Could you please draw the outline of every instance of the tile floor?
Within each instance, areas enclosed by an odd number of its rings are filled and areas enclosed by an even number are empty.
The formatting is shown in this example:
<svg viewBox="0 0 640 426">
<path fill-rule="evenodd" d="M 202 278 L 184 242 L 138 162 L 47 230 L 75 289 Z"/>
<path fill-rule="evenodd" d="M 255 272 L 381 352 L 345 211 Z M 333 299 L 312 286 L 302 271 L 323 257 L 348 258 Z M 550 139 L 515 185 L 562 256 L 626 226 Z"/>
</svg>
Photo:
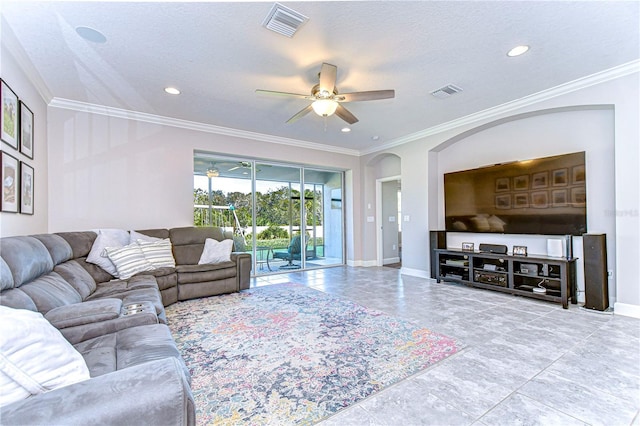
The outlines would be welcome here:
<svg viewBox="0 0 640 426">
<path fill-rule="evenodd" d="M 461 352 L 412 377 L 390 387 L 320 423 L 324 426 L 369 425 L 640 425 L 640 320 L 582 309 L 577 304 L 564 311 L 560 305 L 506 294 L 404 275 L 399 270 L 384 267 L 374 268 L 337 267 L 326 269 L 265 276 L 252 279 L 252 287 L 283 282 L 295 282 L 348 299 L 368 307 L 411 320 L 434 331 L 459 339 L 466 345 Z"/>
</svg>

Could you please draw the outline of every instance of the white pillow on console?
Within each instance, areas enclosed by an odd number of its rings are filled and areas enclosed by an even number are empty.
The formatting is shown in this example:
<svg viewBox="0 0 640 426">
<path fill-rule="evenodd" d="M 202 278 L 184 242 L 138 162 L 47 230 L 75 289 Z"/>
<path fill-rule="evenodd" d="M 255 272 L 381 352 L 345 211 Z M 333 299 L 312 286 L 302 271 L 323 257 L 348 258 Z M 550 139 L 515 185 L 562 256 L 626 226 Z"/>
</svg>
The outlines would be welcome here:
<svg viewBox="0 0 640 426">
<path fill-rule="evenodd" d="M 204 249 L 198 264 L 213 264 L 228 261 L 230 261 L 230 257 L 233 247 L 233 239 L 226 239 L 220 242 L 214 239 L 208 238 L 205 241 Z"/>
<path fill-rule="evenodd" d="M 122 247 L 129 243 L 129 234 L 125 230 L 106 230 L 99 230 L 93 231 L 98 234 L 87 257 L 86 261 L 99 266 L 113 276 L 117 276 L 117 270 L 114 264 L 107 256 L 105 249 L 107 247 L 113 247 L 115 248 Z"/>
<path fill-rule="evenodd" d="M 0 305 L 0 322 L 2 329 L 0 336 L 0 406 L 14 402 L 61 387 L 89 379 L 90 375 L 86 363 L 81 355 L 40 313 L 22 309 L 14 309 Z"/>
<path fill-rule="evenodd" d="M 138 273 L 155 269 L 155 268 L 145 257 L 140 247 L 136 242 L 122 247 L 106 247 L 105 250 L 110 260 L 112 261 L 116 268 L 116 277 L 122 279 L 127 279 Z"/>
<path fill-rule="evenodd" d="M 156 268 L 165 267 L 169 267 L 173 268 L 176 266 L 172 251 L 172 245 L 170 240 L 168 237 L 167 239 L 151 242 L 141 240 L 137 240 L 138 245 L 142 251 L 145 258 Z"/>
</svg>

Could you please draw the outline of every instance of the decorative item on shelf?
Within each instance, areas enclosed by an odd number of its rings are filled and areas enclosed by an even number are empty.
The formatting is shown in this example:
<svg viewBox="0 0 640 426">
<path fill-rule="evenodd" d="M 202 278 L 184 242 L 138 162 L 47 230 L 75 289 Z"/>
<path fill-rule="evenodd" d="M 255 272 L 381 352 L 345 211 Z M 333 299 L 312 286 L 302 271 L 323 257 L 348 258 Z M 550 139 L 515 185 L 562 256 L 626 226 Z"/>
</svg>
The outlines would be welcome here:
<svg viewBox="0 0 640 426">
<path fill-rule="evenodd" d="M 0 82 L 0 94 L 1 108 L 2 110 L 0 116 L 0 139 L 16 150 L 18 149 L 18 97 L 6 83 L 3 79 Z"/>
<path fill-rule="evenodd" d="M 513 255 L 516 256 L 527 256 L 527 246 L 513 246 Z"/>
<path fill-rule="evenodd" d="M 533 287 L 532 290 L 534 293 L 541 294 L 546 294 L 546 288 L 543 286 L 541 285 L 543 284 L 545 280 L 541 280 L 537 285 L 537 287 Z"/>
<path fill-rule="evenodd" d="M 463 242 L 462 245 L 462 251 L 469 251 L 473 252 L 474 250 L 474 243 L 470 242 Z"/>
</svg>

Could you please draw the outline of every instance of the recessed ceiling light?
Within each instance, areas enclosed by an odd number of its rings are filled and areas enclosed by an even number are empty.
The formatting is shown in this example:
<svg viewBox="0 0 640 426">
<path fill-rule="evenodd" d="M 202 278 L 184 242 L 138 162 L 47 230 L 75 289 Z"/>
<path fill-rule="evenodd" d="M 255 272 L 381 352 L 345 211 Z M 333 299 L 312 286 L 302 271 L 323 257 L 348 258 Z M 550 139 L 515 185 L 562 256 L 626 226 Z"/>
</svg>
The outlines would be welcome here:
<svg viewBox="0 0 640 426">
<path fill-rule="evenodd" d="M 174 95 L 177 95 L 181 93 L 177 88 L 171 87 L 167 87 L 164 89 L 166 93 Z"/>
<path fill-rule="evenodd" d="M 106 37 L 99 31 L 89 27 L 80 26 L 76 27 L 76 31 L 78 35 L 79 35 L 86 40 L 92 42 L 101 44 L 106 42 Z"/>
<path fill-rule="evenodd" d="M 351 131 L 351 128 L 347 127 L 345 127 L 341 129 L 341 132 L 346 133 L 347 133 Z"/>
<path fill-rule="evenodd" d="M 507 54 L 507 56 L 512 57 L 518 56 L 523 54 L 527 52 L 529 50 L 529 46 L 527 45 L 519 45 L 510 50 Z"/>
</svg>

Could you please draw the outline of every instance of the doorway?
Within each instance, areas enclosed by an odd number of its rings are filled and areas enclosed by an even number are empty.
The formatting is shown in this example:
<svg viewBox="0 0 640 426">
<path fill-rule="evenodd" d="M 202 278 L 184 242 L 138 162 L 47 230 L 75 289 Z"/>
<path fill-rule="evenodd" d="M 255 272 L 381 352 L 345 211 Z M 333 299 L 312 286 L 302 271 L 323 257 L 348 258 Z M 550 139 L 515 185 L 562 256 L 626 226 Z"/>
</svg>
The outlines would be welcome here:
<svg viewBox="0 0 640 426">
<path fill-rule="evenodd" d="M 402 262 L 402 231 L 401 222 L 402 218 L 401 209 L 401 181 L 399 176 L 379 179 L 376 182 L 376 186 L 377 233 L 377 265 L 390 267 L 401 268 Z"/>
</svg>

